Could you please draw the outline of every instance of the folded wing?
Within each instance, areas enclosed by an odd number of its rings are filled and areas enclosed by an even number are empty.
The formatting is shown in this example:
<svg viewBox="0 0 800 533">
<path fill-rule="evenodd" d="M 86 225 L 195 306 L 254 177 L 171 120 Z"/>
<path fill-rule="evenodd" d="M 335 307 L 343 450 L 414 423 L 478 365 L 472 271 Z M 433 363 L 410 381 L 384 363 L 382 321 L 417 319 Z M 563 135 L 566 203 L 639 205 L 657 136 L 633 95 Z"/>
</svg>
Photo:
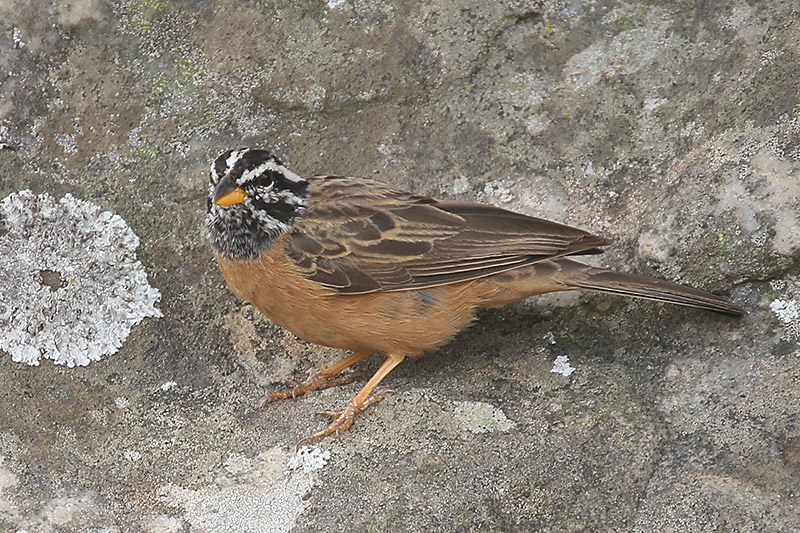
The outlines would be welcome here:
<svg viewBox="0 0 800 533">
<path fill-rule="evenodd" d="M 484 277 L 555 257 L 598 253 L 609 241 L 579 229 L 485 205 L 435 200 L 395 190 L 380 182 L 353 178 L 319 177 L 312 180 L 312 204 L 302 221 L 288 237 L 287 251 L 307 278 L 345 294 L 359 294 L 380 291 L 399 291 L 447 284 Z"/>
</svg>

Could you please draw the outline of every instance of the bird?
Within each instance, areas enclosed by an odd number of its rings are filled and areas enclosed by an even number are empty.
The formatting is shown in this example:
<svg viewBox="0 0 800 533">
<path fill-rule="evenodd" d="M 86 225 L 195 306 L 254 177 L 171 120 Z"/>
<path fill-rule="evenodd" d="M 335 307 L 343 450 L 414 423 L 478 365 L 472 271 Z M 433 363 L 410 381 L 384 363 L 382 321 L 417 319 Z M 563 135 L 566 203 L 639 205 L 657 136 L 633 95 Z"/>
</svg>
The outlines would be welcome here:
<svg viewBox="0 0 800 533">
<path fill-rule="evenodd" d="M 374 353 L 386 356 L 382 365 L 342 410 L 321 413 L 334 419 L 328 426 L 300 440 L 298 447 L 351 428 L 356 414 L 382 398 L 377 385 L 406 358 L 415 358 L 442 346 L 473 322 L 477 310 L 496 307 L 539 294 L 583 289 L 671 303 L 738 317 L 746 314 L 743 308 L 709 292 L 666 281 L 583 264 L 573 258 L 601 253 L 611 241 L 577 228 L 483 204 L 438 199 L 399 190 L 377 180 L 331 175 L 300 177 L 271 150 L 244 147 L 225 151 L 212 161 L 204 232 L 228 286 L 237 297 L 252 304 L 276 324 L 309 343 L 348 350 L 353 352 L 305 382 L 287 381 L 288 389 L 271 393 L 266 401 L 293 398 L 313 391 L 352 382 L 351 376 L 338 374 Z"/>
</svg>

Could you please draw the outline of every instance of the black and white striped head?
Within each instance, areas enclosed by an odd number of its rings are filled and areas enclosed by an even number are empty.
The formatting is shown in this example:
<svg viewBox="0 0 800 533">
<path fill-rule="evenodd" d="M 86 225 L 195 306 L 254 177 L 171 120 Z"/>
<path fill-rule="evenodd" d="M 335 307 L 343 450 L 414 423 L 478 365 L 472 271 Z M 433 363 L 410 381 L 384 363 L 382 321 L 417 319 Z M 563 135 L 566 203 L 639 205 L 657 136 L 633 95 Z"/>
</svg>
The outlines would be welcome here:
<svg viewBox="0 0 800 533">
<path fill-rule="evenodd" d="M 212 163 L 209 187 L 208 208 L 206 218 L 206 236 L 216 253 L 235 259 L 255 259 L 268 249 L 275 238 L 289 230 L 304 212 L 307 201 L 310 195 L 308 182 L 290 170 L 271 151 L 246 148 L 225 151 Z"/>
</svg>

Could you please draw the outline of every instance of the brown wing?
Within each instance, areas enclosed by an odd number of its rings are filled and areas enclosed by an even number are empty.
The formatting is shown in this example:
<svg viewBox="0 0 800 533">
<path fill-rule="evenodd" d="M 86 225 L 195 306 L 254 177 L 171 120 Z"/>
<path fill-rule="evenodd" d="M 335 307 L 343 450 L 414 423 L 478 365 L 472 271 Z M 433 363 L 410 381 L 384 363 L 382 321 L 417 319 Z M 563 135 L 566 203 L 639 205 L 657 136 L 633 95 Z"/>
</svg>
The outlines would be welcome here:
<svg viewBox="0 0 800 533">
<path fill-rule="evenodd" d="M 485 205 L 435 200 L 395 190 L 382 183 L 364 179 L 333 177 L 318 177 L 311 180 L 312 202 L 300 223 L 288 236 L 287 251 L 307 278 L 347 294 L 405 290 L 446 284 L 488 276 L 554 257 L 596 253 L 609 241 L 575 228 Z"/>
</svg>

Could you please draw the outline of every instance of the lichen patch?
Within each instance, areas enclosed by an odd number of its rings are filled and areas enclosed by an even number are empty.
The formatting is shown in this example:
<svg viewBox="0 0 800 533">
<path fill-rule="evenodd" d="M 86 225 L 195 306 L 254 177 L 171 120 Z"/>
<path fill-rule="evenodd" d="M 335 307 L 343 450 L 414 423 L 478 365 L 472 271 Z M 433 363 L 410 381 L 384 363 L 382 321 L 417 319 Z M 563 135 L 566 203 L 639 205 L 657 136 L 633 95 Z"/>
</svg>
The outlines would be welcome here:
<svg viewBox="0 0 800 533">
<path fill-rule="evenodd" d="M 154 306 L 160 297 L 159 291 L 149 285 L 146 272 L 134 253 L 140 240 L 122 218 L 92 203 L 75 198 L 69 194 L 58 200 L 47 194 L 36 195 L 27 189 L 0 200 L 0 337 L 0 349 L 9 353 L 14 361 L 36 366 L 43 357 L 71 367 L 84 365 L 118 351 L 134 326 L 147 316 L 160 317 L 162 313 Z"/>
</svg>

